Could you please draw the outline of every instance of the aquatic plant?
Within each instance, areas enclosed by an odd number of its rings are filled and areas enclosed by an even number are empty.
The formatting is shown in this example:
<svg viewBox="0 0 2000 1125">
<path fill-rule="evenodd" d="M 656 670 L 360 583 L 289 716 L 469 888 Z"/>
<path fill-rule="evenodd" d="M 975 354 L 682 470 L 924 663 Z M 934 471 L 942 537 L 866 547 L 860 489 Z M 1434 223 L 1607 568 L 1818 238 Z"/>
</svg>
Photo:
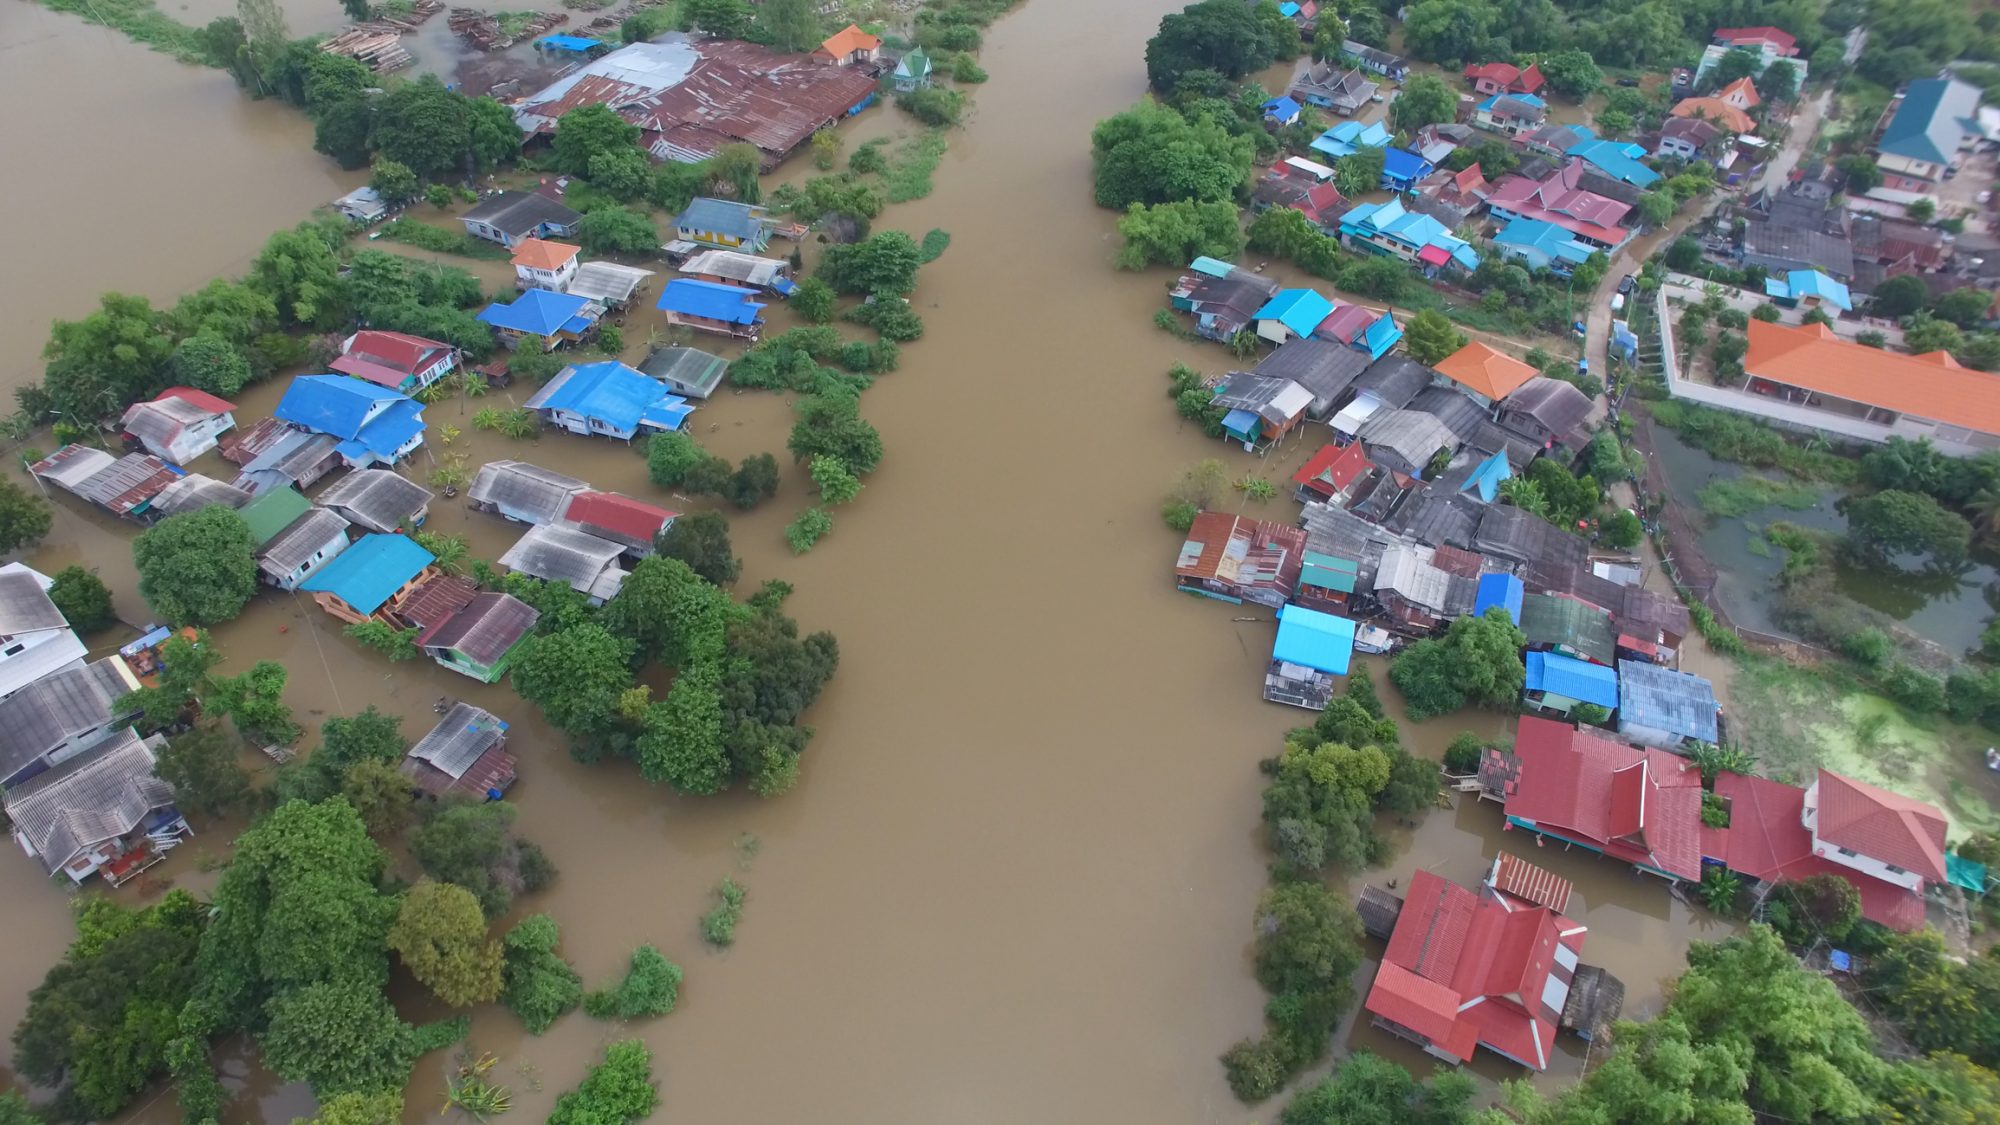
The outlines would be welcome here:
<svg viewBox="0 0 2000 1125">
<path fill-rule="evenodd" d="M 1246 475 L 1235 482 L 1234 487 L 1243 493 L 1248 499 L 1259 503 L 1268 501 L 1276 496 L 1277 492 L 1276 486 L 1268 479 L 1253 475 Z"/>
<path fill-rule="evenodd" d="M 642 945 L 633 953 L 626 976 L 614 987 L 589 993 L 584 999 L 585 1012 L 594 1017 L 604 1019 L 630 1019 L 662 1016 L 671 1012 L 677 1003 L 678 989 L 683 977 L 682 970 L 651 945 Z"/>
<path fill-rule="evenodd" d="M 932 176 L 941 162 L 948 143 L 940 130 L 930 130 L 915 141 L 896 150 L 882 174 L 887 200 L 891 203 L 907 202 L 928 196 L 932 189 Z"/>
<path fill-rule="evenodd" d="M 496 1057 L 488 1052 L 469 1062 L 462 1062 L 447 1087 L 444 1105 L 440 1113 L 456 1108 L 483 1122 L 511 1109 L 511 1091 L 487 1077 L 487 1072 L 498 1062 Z"/>
</svg>

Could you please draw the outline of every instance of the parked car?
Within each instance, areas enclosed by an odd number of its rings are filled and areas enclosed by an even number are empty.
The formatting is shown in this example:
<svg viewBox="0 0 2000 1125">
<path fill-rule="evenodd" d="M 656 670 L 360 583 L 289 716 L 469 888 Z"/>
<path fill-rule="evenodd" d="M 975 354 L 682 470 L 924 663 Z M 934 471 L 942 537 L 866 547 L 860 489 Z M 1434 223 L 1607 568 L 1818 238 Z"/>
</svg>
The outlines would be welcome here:
<svg viewBox="0 0 2000 1125">
<path fill-rule="evenodd" d="M 1618 79 L 1616 83 L 1619 86 L 1629 88 L 1637 88 L 1640 84 L 1639 80 L 1635 78 L 1628 77 Z"/>
<path fill-rule="evenodd" d="M 1626 293 L 1622 291 L 1615 293 L 1610 303 L 1610 308 L 1614 313 L 1622 311 L 1626 302 Z"/>
<path fill-rule="evenodd" d="M 1632 274 L 1627 274 L 1618 284 L 1616 291 L 1619 295 L 1630 295 L 1636 286 L 1636 276 Z"/>
</svg>

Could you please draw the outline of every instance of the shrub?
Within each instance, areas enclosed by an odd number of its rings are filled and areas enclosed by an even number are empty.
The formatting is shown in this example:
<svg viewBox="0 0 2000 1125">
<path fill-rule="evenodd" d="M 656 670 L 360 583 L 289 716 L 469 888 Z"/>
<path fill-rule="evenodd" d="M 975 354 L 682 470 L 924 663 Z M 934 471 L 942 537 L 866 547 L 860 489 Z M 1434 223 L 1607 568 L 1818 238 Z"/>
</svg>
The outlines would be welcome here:
<svg viewBox="0 0 2000 1125">
<path fill-rule="evenodd" d="M 833 517 L 822 507 L 813 507 L 803 512 L 785 528 L 784 533 L 787 542 L 794 554 L 802 554 L 808 551 L 832 529 Z"/>
<path fill-rule="evenodd" d="M 501 1000 L 531 1034 L 541 1035 L 562 1015 L 577 1007 L 583 998 L 580 976 L 556 952 L 560 934 L 556 922 L 547 914 L 535 914 L 519 922 L 504 936 L 504 988 Z"/>
<path fill-rule="evenodd" d="M 613 1044 L 606 1051 L 605 1061 L 591 1069 L 578 1088 L 561 1095 L 547 1121 L 549 1125 L 627 1125 L 650 1116 L 658 1104 L 658 1094 L 651 1078 L 650 1052 L 642 1041 L 632 1040 Z M 672 8 L 653 10 L 671 13 Z"/>
<path fill-rule="evenodd" d="M 593 1017 L 605 1019 L 632 1019 L 662 1016 L 671 1012 L 677 1003 L 678 989 L 683 977 L 682 970 L 650 945 L 642 945 L 633 953 L 626 976 L 614 987 L 589 993 L 583 1000 L 585 1011 Z"/>
<path fill-rule="evenodd" d="M 1451 772 L 1461 774 L 1476 771 L 1485 747 L 1484 741 L 1471 731 L 1464 731 L 1453 738 L 1446 748 L 1443 758 L 1444 767 Z"/>
<path fill-rule="evenodd" d="M 929 126 L 950 126 L 959 122 L 963 110 L 964 96 L 958 92 L 941 87 L 932 86 L 902 94 L 896 98 L 896 106 Z"/>
<path fill-rule="evenodd" d="M 703 916 L 701 924 L 704 939 L 713 945 L 724 946 L 732 944 L 734 929 L 740 918 L 746 893 L 743 887 L 732 879 L 726 877 L 716 889 L 718 902 L 715 908 Z"/>
<path fill-rule="evenodd" d="M 94 573 L 78 565 L 72 565 L 56 573 L 47 595 L 72 627 L 80 633 L 88 634 L 103 629 L 115 621 L 114 607 L 110 590 Z"/>
</svg>

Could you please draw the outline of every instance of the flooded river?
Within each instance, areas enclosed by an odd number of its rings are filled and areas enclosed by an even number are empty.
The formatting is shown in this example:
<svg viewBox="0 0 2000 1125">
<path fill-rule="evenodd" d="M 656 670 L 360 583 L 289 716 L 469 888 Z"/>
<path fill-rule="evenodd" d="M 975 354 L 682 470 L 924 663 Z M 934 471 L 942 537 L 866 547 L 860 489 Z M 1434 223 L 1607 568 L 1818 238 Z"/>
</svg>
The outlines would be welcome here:
<svg viewBox="0 0 2000 1125">
<path fill-rule="evenodd" d="M 688 970 L 679 1010 L 629 1029 L 573 1016 L 537 1040 L 497 1008 L 474 1016 L 472 1046 L 498 1054 L 521 1120 L 537 1119 L 609 1040 L 637 1033 L 655 1046 L 665 1121 L 1242 1122 L 1271 1116 L 1235 1103 L 1214 1057 L 1260 1025 L 1263 997 L 1249 973 L 1250 914 L 1265 881 L 1256 766 L 1305 715 L 1257 698 L 1272 625 L 1231 622 L 1231 608 L 1174 594 L 1168 571 L 1178 539 L 1156 516 L 1160 495 L 1178 469 L 1207 455 L 1253 464 L 1176 423 L 1161 374 L 1177 358 L 1216 369 L 1223 353 L 1182 343 L 1150 326 L 1165 275 L 1112 273 L 1113 215 L 1089 206 L 1089 127 L 1143 92 L 1142 44 L 1172 0 L 1033 1 L 990 31 L 973 121 L 954 135 L 933 196 L 891 211 L 888 224 L 954 235 L 916 295 L 929 331 L 863 401 L 889 452 L 831 536 L 803 559 L 785 552 L 779 529 L 808 499 L 803 473 L 790 474 L 775 503 L 732 522 L 747 589 L 773 576 L 795 583 L 794 617 L 839 635 L 843 665 L 809 720 L 818 730 L 796 791 L 772 802 L 741 794 L 691 802 L 647 785 L 624 763 L 579 766 L 523 701 L 425 664 L 391 665 L 360 651 L 309 603 L 269 594 L 216 634 L 233 667 L 274 658 L 291 669 L 288 699 L 306 724 L 373 703 L 401 715 L 412 738 L 428 728 L 439 695 L 469 698 L 511 721 L 523 779 L 509 797 L 563 874 L 531 907 L 564 924 L 564 951 L 593 986 L 613 975 L 635 944 L 655 943 Z M 8 6 L 5 42 L 46 33 L 43 47 L 9 50 L 0 88 L 18 93 L 87 67 L 98 81 L 43 111 L 70 124 L 38 137 L 93 135 L 117 120 L 130 134 L 102 154 L 49 143 L 27 167 L 65 166 L 61 182 L 10 176 L 0 189 L 44 218 L 23 231 L 46 274 L 7 308 L 6 378 L 29 376 L 50 315 L 77 315 L 110 286 L 164 298 L 241 267 L 267 235 L 352 181 L 309 151 L 309 128 L 285 107 L 245 103 L 221 74 L 187 68 L 26 4 Z M 1423 866 L 1471 882 L 1502 844 L 1575 879 L 1593 937 L 1586 956 L 1625 978 L 1632 1012 L 1648 1010 L 1701 921 L 1661 889 L 1601 860 L 1531 848 L 1488 803 L 1430 815 L 1380 880 Z M 0 857 L 12 950 L 0 969 L 0 1026 L 10 1027 L 70 933 L 62 895 L 18 856 Z M 473 461 L 516 455 L 643 496 L 651 492 L 638 451 L 564 435 L 515 444 L 470 430 L 470 403 L 431 407 L 434 453 L 440 424 L 461 425 Z M 114 585 L 123 617 L 144 621 L 129 561 L 130 529 L 59 499 L 56 529 L 29 561 L 45 569 L 85 560 Z M 701 441 L 726 457 L 782 448 L 790 412 L 779 395 L 724 395 L 694 416 Z M 231 1121 L 284 1120 L 310 1103 L 237 1058 L 227 1069 L 246 1084 Z M 706 953 L 695 923 L 724 874 L 750 890 L 735 946 Z M 440 500 L 432 524 L 494 558 L 519 529 Z M 209 886 L 229 832 L 204 832 L 159 870 L 182 886 Z M 448 1060 L 435 1055 L 420 1066 L 407 1118 L 431 1114 Z M 1450 719 L 1407 732 L 1432 757 L 1462 724 Z M 1364 1026 L 1339 1038 L 1416 1064 L 1412 1054 Z M 266 415 L 278 387 L 246 394 L 242 417 Z M 168 1097 L 130 1119 L 174 1121 Z M 1503 719 L 1465 716 L 1499 736 Z"/>
</svg>

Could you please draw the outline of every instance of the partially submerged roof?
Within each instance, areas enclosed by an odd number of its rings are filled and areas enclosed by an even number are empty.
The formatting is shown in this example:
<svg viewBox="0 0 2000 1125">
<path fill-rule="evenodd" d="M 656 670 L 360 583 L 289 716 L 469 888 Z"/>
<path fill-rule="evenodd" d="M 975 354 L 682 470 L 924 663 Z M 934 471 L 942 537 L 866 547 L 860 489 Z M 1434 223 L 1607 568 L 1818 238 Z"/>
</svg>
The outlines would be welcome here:
<svg viewBox="0 0 2000 1125">
<path fill-rule="evenodd" d="M 238 513 L 250 528 L 253 544 L 259 547 L 266 545 L 313 506 L 296 488 L 283 487 L 268 490 L 239 509 Z"/>
<path fill-rule="evenodd" d="M 1455 450 L 1459 444 L 1457 436 L 1435 415 L 1411 409 L 1391 409 L 1377 412 L 1361 425 L 1359 437 L 1367 446 L 1371 460 L 1409 475 L 1422 475 L 1430 459 L 1442 449 Z"/>
<path fill-rule="evenodd" d="M 436 726 L 408 750 L 407 757 L 423 762 L 455 779 L 463 776 L 484 753 L 505 740 L 508 725 L 492 713 L 460 700 L 453 704 Z"/>
<path fill-rule="evenodd" d="M 688 393 L 704 396 L 713 393 L 727 371 L 728 361 L 721 357 L 690 347 L 665 347 L 652 349 L 637 368 L 643 373 L 677 387 L 685 388 Z"/>
<path fill-rule="evenodd" d="M 112 655 L 81 667 L 56 672 L 27 685 L 0 702 L 0 779 L 9 778 L 71 737 L 106 724 L 116 716 L 118 702 L 141 685 L 120 656 Z"/>
<path fill-rule="evenodd" d="M 492 505 L 532 523 L 545 523 L 560 518 L 572 494 L 590 487 L 586 481 L 518 460 L 502 460 L 487 463 L 478 470 L 468 490 L 468 498 L 475 503 Z"/>
<path fill-rule="evenodd" d="M 426 629 L 441 624 L 467 606 L 478 592 L 478 587 L 466 577 L 440 572 L 424 580 L 412 591 L 398 608 L 397 616 L 413 628 Z"/>
<path fill-rule="evenodd" d="M 387 469 L 367 469 L 353 472 L 337 481 L 320 494 L 318 501 L 322 506 L 339 509 L 353 521 L 377 531 L 393 531 L 399 529 L 428 506 L 434 495 L 429 490 Z"/>
<path fill-rule="evenodd" d="M 1279 626 L 1272 654 L 1273 659 L 1334 675 L 1347 675 L 1350 665 L 1356 626 L 1352 620 L 1295 605 L 1285 605 L 1278 610 Z"/>
<path fill-rule="evenodd" d="M 1725 829 L 1704 829 L 1704 855 L 1749 878 L 1771 883 L 1795 882 L 1819 875 L 1833 875 L 1846 880 L 1859 891 L 1863 918 L 1905 933 L 1921 929 L 1927 922 L 1923 895 L 1815 854 L 1813 836 L 1802 822 L 1805 789 L 1773 780 L 1724 771 L 1716 775 L 1714 793 L 1728 803 L 1730 822 Z"/>
<path fill-rule="evenodd" d="M 477 315 L 477 319 L 495 327 L 546 338 L 570 326 L 572 321 L 587 314 L 592 303 L 590 299 L 578 294 L 558 293 L 541 289 L 527 289 L 511 302 L 504 304 L 497 302 L 488 306 Z"/>
<path fill-rule="evenodd" d="M 274 578 L 285 578 L 302 566 L 337 537 L 344 536 L 350 526 L 349 522 L 338 513 L 322 508 L 310 508 L 294 519 L 261 547 L 256 556 L 261 570 Z"/>
<path fill-rule="evenodd" d="M 674 220 L 675 229 L 720 234 L 740 239 L 752 239 L 763 232 L 761 209 L 744 203 L 710 197 L 696 197 Z"/>
<path fill-rule="evenodd" d="M 650 553 L 656 538 L 679 514 L 617 493 L 583 489 L 571 496 L 562 517 L 565 524 L 605 539 Z"/>
<path fill-rule="evenodd" d="M 432 554 L 407 536 L 391 534 L 369 534 L 354 543 L 304 581 L 299 588 L 309 592 L 326 592 L 338 597 L 360 614 L 373 614 L 400 589 L 420 574 L 436 560 Z"/>
<path fill-rule="evenodd" d="M 476 664 L 493 666 L 536 625 L 540 615 L 539 611 L 509 594 L 486 592 L 475 596 L 455 614 L 433 626 L 418 639 L 421 647 L 455 650 Z"/>
<path fill-rule="evenodd" d="M 581 592 L 590 593 L 604 574 L 624 552 L 625 546 L 576 529 L 556 524 L 534 526 L 498 560 L 499 564 L 513 571 L 544 580 L 564 583 Z"/>
<path fill-rule="evenodd" d="M 1519 723 L 1513 755 L 1520 769 L 1506 800 L 1507 816 L 1602 849 L 1607 854 L 1689 881 L 1700 879 L 1700 772 L 1692 763 L 1661 750 L 1641 750 L 1540 717 L 1524 716 Z"/>
<path fill-rule="evenodd" d="M 218 505 L 239 510 L 253 499 L 248 492 L 197 473 L 191 473 L 171 481 L 152 498 L 152 508 L 166 517 L 191 512 Z"/>
<path fill-rule="evenodd" d="M 629 431 L 637 428 L 649 409 L 657 406 L 685 404 L 685 400 L 671 394 L 665 384 L 614 359 L 566 367 L 528 399 L 525 405 L 528 409 L 562 411 L 603 422 L 619 430 Z"/>
<path fill-rule="evenodd" d="M 760 295 L 757 291 L 742 287 L 684 277 L 671 280 L 663 289 L 657 303 L 659 310 L 730 324 L 749 325 L 760 323 L 765 304 L 755 299 Z"/>
<path fill-rule="evenodd" d="M 1618 662 L 1621 702 L 1620 729 L 1630 724 L 1711 743 L 1718 740 L 1717 718 L 1720 709 L 1709 681 L 1701 677 L 1641 661 L 1622 659 Z"/>
<path fill-rule="evenodd" d="M 83 850 L 124 837 L 140 827 L 150 812 L 173 804 L 174 788 L 154 775 L 154 745 L 128 729 L 114 736 L 107 745 L 70 760 L 19 785 L 4 796 L 5 811 L 13 827 L 34 849 L 37 858 L 52 875 Z"/>
<path fill-rule="evenodd" d="M 1526 594 L 1523 599 L 1519 625 L 1531 646 L 1544 645 L 1565 647 L 1596 663 L 1609 667 L 1616 658 L 1615 637 L 1609 612 L 1577 598 L 1556 594 Z"/>
<path fill-rule="evenodd" d="M 462 220 L 482 223 L 517 237 L 529 234 L 544 225 L 564 227 L 572 226 L 581 220 L 581 214 L 565 206 L 556 200 L 535 192 L 507 192 L 503 191 L 487 198 L 460 216 Z"/>
<path fill-rule="evenodd" d="M 622 303 L 629 301 L 635 291 L 655 271 L 604 261 L 591 261 L 580 265 L 566 288 L 568 293 L 601 302 Z"/>
</svg>

